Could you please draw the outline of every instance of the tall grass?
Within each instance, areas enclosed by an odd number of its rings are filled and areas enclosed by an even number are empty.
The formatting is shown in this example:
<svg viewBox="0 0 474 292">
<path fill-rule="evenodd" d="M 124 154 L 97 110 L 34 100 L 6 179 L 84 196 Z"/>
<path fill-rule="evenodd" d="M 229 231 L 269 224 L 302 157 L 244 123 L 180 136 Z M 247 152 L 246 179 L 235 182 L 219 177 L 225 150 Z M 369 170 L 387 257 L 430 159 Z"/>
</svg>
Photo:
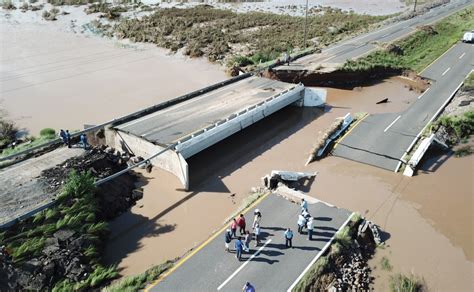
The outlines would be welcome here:
<svg viewBox="0 0 474 292">
<path fill-rule="evenodd" d="M 393 292 L 418 292 L 423 291 L 423 281 L 412 274 L 408 276 L 400 274 L 396 274 L 396 275 L 391 277 L 389 283 L 390 290 Z"/>
<path fill-rule="evenodd" d="M 27 142 L 19 144 L 13 149 L 11 148 L 5 149 L 0 153 L 0 157 L 5 157 L 25 150 L 51 141 L 57 138 L 55 130 L 50 128 L 45 128 L 40 131 L 40 135 L 38 138 L 34 136 L 29 137 Z M 0 132 L 3 126 L 3 121 L 0 120 Z M 17 131 L 14 125 L 10 124 L 16 134 L 16 130 Z M 10 142 L 13 142 L 14 138 L 10 135 Z M 0 140 L 2 140 L 2 134 L 0 133 Z"/>
<path fill-rule="evenodd" d="M 470 90 L 474 90 L 474 72 L 471 72 L 465 80 L 463 86 L 463 90 L 467 90 L 466 91 Z"/>
<path fill-rule="evenodd" d="M 72 230 L 90 244 L 86 247 L 81 248 L 81 252 L 86 256 L 90 265 L 94 267 L 94 272 L 78 283 L 74 283 L 69 280 L 63 280 L 55 283 L 53 291 L 83 291 L 98 287 L 104 282 L 114 278 L 118 275 L 116 267 L 105 267 L 100 264 L 100 251 L 101 243 L 107 233 L 108 224 L 97 217 L 98 208 L 93 177 L 91 173 L 78 173 L 72 170 L 62 190 L 62 195 L 58 198 L 59 204 L 47 210 L 42 211 L 31 218 L 21 222 L 8 230 L 0 234 L 0 239 L 12 252 L 13 261 L 19 263 L 40 255 L 45 245 L 46 238 L 51 236 L 59 230 Z"/>
<path fill-rule="evenodd" d="M 158 279 L 159 276 L 167 270 L 172 267 L 173 263 L 172 261 L 167 261 L 167 262 L 151 268 L 139 275 L 126 277 L 107 287 L 102 292 L 109 292 L 132 291 L 138 291 L 145 288 L 146 284 Z"/>
<path fill-rule="evenodd" d="M 460 40 L 464 32 L 474 27 L 474 7 L 471 6 L 431 26 L 422 27 L 415 33 L 405 38 L 395 42 L 386 48 L 373 52 L 367 56 L 354 61 L 347 61 L 342 67 L 343 70 L 352 71 L 364 71 L 378 68 L 385 69 L 410 69 L 419 72 L 425 68 L 432 62 Z"/>
</svg>

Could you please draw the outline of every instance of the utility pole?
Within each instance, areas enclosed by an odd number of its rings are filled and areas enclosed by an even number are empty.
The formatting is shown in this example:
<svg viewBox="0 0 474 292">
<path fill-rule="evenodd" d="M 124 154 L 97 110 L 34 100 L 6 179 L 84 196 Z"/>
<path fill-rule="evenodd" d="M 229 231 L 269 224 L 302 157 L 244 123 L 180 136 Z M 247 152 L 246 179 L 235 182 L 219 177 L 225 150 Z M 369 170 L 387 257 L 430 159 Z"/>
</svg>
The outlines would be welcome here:
<svg viewBox="0 0 474 292">
<path fill-rule="evenodd" d="M 413 11 L 415 14 L 416 10 L 417 0 L 414 1 L 414 6 Z"/>
<path fill-rule="evenodd" d="M 308 10 L 308 1 L 310 0 L 306 0 L 306 8 L 305 17 L 304 34 L 304 49 L 306 49 L 307 32 L 307 26 Z"/>
</svg>

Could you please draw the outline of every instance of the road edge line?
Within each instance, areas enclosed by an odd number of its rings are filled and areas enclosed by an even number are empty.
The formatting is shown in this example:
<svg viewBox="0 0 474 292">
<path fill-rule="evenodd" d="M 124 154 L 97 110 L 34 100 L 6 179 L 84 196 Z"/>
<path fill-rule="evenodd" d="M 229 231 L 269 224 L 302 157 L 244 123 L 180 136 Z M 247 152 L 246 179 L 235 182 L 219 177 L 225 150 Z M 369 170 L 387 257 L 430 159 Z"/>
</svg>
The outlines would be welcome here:
<svg viewBox="0 0 474 292">
<path fill-rule="evenodd" d="M 349 222 L 356 213 L 357 212 L 352 212 L 351 214 L 332 237 L 326 244 L 323 248 L 313 259 L 293 283 L 287 290 L 287 292 L 291 292 L 293 289 L 299 282 L 309 270 L 318 259 L 322 256 L 332 243 L 334 240 L 336 236 Z"/>
<path fill-rule="evenodd" d="M 366 118 L 371 114 L 366 114 L 353 125 L 340 139 L 338 139 L 334 146 L 332 150 L 335 150 L 339 143 L 354 129 Z"/>
<path fill-rule="evenodd" d="M 437 111 L 422 129 L 417 135 L 412 142 L 408 147 L 401 157 L 394 172 L 397 173 L 399 170 L 401 166 L 403 160 L 402 160 L 405 155 L 409 153 L 429 124 L 436 118 L 452 99 L 464 83 L 465 80 L 474 70 L 471 70 L 465 77 L 463 80 L 445 101 Z"/>
<path fill-rule="evenodd" d="M 220 229 L 213 234 L 200 245 L 185 256 L 180 260 L 175 265 L 153 282 L 147 286 L 143 291 L 148 292 L 167 277 L 203 248 L 206 246 L 228 227 L 227 222 Z M 258 204 L 271 194 L 273 192 L 266 192 L 254 202 L 240 212 L 245 213 L 247 212 Z"/>
<path fill-rule="evenodd" d="M 445 55 L 452 49 L 459 44 L 458 43 L 457 41 L 455 44 L 454 44 L 441 55 L 438 57 L 433 61 L 426 66 L 423 70 L 418 73 L 418 75 L 420 75 L 431 66 L 441 58 Z"/>
</svg>

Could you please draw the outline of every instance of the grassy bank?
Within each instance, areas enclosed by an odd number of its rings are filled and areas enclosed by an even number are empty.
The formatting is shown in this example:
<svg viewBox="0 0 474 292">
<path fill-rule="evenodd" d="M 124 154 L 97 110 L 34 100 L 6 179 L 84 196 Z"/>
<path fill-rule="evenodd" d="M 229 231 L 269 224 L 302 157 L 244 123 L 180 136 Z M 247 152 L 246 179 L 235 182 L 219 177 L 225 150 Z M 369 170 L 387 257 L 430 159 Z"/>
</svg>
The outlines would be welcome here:
<svg viewBox="0 0 474 292">
<path fill-rule="evenodd" d="M 27 138 L 25 142 L 19 144 L 14 148 L 7 148 L 0 152 L 0 158 L 14 154 L 37 146 L 51 141 L 57 139 L 57 136 L 54 130 L 49 128 L 44 128 L 46 129 L 41 130 L 39 137 L 31 136 Z"/>
<path fill-rule="evenodd" d="M 135 276 L 131 276 L 123 278 L 109 286 L 103 289 L 103 292 L 109 292 L 132 291 L 138 291 L 144 289 L 146 285 L 151 283 L 159 278 L 162 274 L 173 266 L 173 261 L 167 261 L 167 262 L 151 268 L 146 271 L 145 272 Z"/>
<path fill-rule="evenodd" d="M 465 80 L 462 89 L 465 91 L 469 91 L 474 90 L 474 72 L 471 72 Z"/>
<path fill-rule="evenodd" d="M 151 15 L 138 19 L 125 19 L 111 29 L 113 34 L 120 38 L 128 38 L 136 42 L 142 42 L 153 43 L 173 51 L 183 49 L 185 54 L 192 57 L 207 56 L 210 61 L 220 61 L 229 65 L 236 65 L 240 66 L 257 64 L 278 58 L 282 52 L 294 50 L 303 46 L 303 36 L 304 18 L 254 12 L 250 13 L 236 13 L 226 10 L 213 9 L 207 6 L 199 6 L 194 8 L 182 9 L 159 9 Z M 323 14 L 310 17 L 308 21 L 308 44 L 312 44 L 311 39 L 317 38 L 317 45 L 323 46 L 336 41 L 349 34 L 366 29 L 372 24 L 387 18 L 387 16 L 369 16 L 343 12 L 337 9 L 326 8 Z"/>
<path fill-rule="evenodd" d="M 451 116 L 444 116 L 442 117 L 434 123 L 433 129 L 436 130 L 440 127 L 444 127 L 444 129 L 447 133 L 449 138 L 447 142 L 450 147 L 457 144 L 460 142 L 467 141 L 474 132 L 474 110 L 471 110 L 461 115 Z"/>
<path fill-rule="evenodd" d="M 20 271 L 27 270 L 31 262 L 38 260 L 53 264 L 53 274 L 48 275 L 50 288 L 54 291 L 68 291 L 87 290 L 98 287 L 118 275 L 115 267 L 106 267 L 101 264 L 101 251 L 108 232 L 108 224 L 100 219 L 98 215 L 98 199 L 95 195 L 94 177 L 89 173 L 79 174 L 73 171 L 57 199 L 58 203 L 54 206 L 37 214 L 33 217 L 20 222 L 4 232 L 0 233 L 0 242 L 6 246 L 11 259 L 12 266 Z M 81 266 L 85 266 L 86 273 L 80 275 L 75 279 L 67 278 L 66 272 L 61 272 L 63 261 L 72 263 L 75 259 L 79 259 Z M 74 240 L 69 243 L 67 247 L 63 247 L 61 241 L 58 246 L 58 232 L 68 232 Z M 58 254 L 63 254 L 64 258 L 56 258 Z"/>
<path fill-rule="evenodd" d="M 433 25 L 429 26 L 420 27 L 417 32 L 405 38 L 385 46 L 385 48 L 375 51 L 367 56 L 354 61 L 347 61 L 342 67 L 343 70 L 352 71 L 365 71 L 375 69 L 408 69 L 420 72 L 461 39 L 464 32 L 470 30 L 474 27 L 474 7 L 469 7 Z"/>
<path fill-rule="evenodd" d="M 322 283 L 330 284 L 333 280 L 326 281 L 329 277 L 327 275 L 333 273 L 335 263 L 340 262 L 338 259 L 340 255 L 349 251 L 359 224 L 362 220 L 360 214 L 355 214 L 351 219 L 348 225 L 344 227 L 339 231 L 337 233 L 333 242 L 330 247 L 323 256 L 320 257 L 311 267 L 293 289 L 293 291 L 299 292 L 308 291 L 316 291 L 325 290 L 329 287 L 321 286 Z"/>
</svg>

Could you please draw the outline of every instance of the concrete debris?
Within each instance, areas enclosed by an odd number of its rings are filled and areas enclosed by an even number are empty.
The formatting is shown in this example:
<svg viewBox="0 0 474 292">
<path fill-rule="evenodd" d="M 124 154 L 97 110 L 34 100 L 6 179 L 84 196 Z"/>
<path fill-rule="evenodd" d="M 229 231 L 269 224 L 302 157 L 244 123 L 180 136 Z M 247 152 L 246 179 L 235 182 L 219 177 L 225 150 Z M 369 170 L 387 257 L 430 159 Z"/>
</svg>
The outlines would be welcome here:
<svg viewBox="0 0 474 292">
<path fill-rule="evenodd" d="M 275 193 L 289 200 L 298 204 L 300 203 L 303 198 L 309 203 L 307 204 L 314 204 L 320 201 L 315 198 L 312 197 L 307 195 L 300 191 L 295 190 L 288 187 L 282 183 L 278 183 L 278 187 L 275 189 Z"/>
<path fill-rule="evenodd" d="M 388 102 L 388 98 L 384 98 L 386 99 L 383 99 L 375 103 L 378 104 L 387 103 Z"/>
<path fill-rule="evenodd" d="M 273 170 L 270 175 L 267 175 L 262 178 L 262 182 L 265 187 L 269 189 L 275 189 L 278 187 L 278 183 L 282 183 L 286 185 L 290 185 L 297 186 L 306 184 L 307 182 L 311 182 L 316 178 L 317 172 L 313 173 L 295 172 L 289 171 L 285 171 Z"/>
<path fill-rule="evenodd" d="M 370 236 L 372 241 L 377 245 L 381 245 L 384 243 L 383 242 L 380 236 L 380 232 L 378 227 L 377 226 L 377 225 L 370 221 L 364 219 L 362 223 L 359 225 L 358 232 L 358 238 L 361 238 L 367 240 L 367 237 Z"/>
</svg>

